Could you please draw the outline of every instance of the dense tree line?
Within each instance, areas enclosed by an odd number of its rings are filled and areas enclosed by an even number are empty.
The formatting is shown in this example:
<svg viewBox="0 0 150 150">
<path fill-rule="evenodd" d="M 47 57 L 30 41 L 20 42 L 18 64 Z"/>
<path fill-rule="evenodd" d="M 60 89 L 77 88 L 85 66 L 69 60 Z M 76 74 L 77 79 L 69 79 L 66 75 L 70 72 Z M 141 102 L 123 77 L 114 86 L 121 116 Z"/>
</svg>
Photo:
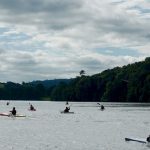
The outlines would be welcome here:
<svg viewBox="0 0 150 150">
<path fill-rule="evenodd" d="M 63 100 L 76 101 L 94 101 L 125 102 L 150 102 L 150 58 L 146 58 L 145 61 L 140 62 L 136 62 L 136 63 L 121 67 L 114 67 L 116 68 L 106 70 L 101 73 L 93 75 L 94 76 L 85 76 L 85 72 L 83 70 L 79 72 L 81 76 L 77 77 L 68 84 L 62 84 L 54 88 L 51 93 L 51 99 L 54 100 L 60 100 L 65 101 Z"/>
<path fill-rule="evenodd" d="M 79 72 L 79 76 L 66 82 L 61 81 L 58 83 L 51 86 L 44 86 L 42 82 L 34 84 L 30 83 L 26 83 L 18 84 L 10 82 L 0 84 L 0 99 L 21 100 L 41 100 L 70 101 L 93 101 L 126 102 L 150 102 L 150 58 L 146 58 L 145 61 L 139 62 L 125 66 L 121 67 L 114 67 L 116 68 L 106 70 L 101 73 L 90 76 L 85 75 L 84 69 Z"/>
<path fill-rule="evenodd" d="M 56 79 L 54 80 L 36 81 L 31 82 L 27 83 L 23 82 L 22 84 L 10 82 L 4 83 L 0 83 L 0 99 L 3 100 L 51 100 L 50 97 L 52 95 L 50 95 L 53 88 L 58 85 L 62 82 L 63 84 L 63 82 L 67 84 L 72 80 L 70 79 Z"/>
</svg>

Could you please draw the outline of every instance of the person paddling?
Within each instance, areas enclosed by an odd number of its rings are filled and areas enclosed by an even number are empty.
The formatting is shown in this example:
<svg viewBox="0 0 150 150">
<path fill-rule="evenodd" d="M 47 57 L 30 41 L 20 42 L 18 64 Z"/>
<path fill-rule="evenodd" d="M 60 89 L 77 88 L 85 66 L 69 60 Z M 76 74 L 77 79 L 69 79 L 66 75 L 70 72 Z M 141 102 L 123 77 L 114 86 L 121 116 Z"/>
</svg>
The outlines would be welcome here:
<svg viewBox="0 0 150 150">
<path fill-rule="evenodd" d="M 16 110 L 14 106 L 12 110 L 13 111 L 10 111 L 13 116 L 16 116 L 17 111 Z"/>
<path fill-rule="evenodd" d="M 30 110 L 35 110 L 35 109 L 31 103 L 30 108 Z"/>
<path fill-rule="evenodd" d="M 66 107 L 64 111 L 65 112 L 69 112 L 70 108 L 71 107 Z"/>
<path fill-rule="evenodd" d="M 101 110 L 104 110 L 105 109 L 103 105 L 101 105 Z"/>
<path fill-rule="evenodd" d="M 65 112 L 69 112 L 70 108 L 69 103 L 70 102 L 66 101 L 66 106 L 64 107 L 66 107 L 64 111 Z"/>
<path fill-rule="evenodd" d="M 149 135 L 146 140 L 148 141 L 146 142 L 150 142 L 150 135 Z"/>
</svg>

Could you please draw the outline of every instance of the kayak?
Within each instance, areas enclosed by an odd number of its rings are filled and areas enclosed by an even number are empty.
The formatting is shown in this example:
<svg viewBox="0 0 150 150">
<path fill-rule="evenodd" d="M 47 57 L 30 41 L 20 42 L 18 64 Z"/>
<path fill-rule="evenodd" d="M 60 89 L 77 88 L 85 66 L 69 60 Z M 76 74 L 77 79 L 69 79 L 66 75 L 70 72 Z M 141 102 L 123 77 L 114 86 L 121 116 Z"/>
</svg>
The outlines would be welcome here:
<svg viewBox="0 0 150 150">
<path fill-rule="evenodd" d="M 61 111 L 61 113 L 68 114 L 74 114 L 74 112 L 69 112 Z"/>
<path fill-rule="evenodd" d="M 14 117 L 27 117 L 25 115 L 17 114 L 15 116 L 10 114 L 11 113 L 0 113 L 0 117 L 1 116 Z"/>
<path fill-rule="evenodd" d="M 133 138 L 125 138 L 125 141 L 133 141 L 143 143 L 147 144 L 145 143 L 147 143 L 146 139 Z"/>
<path fill-rule="evenodd" d="M 36 111 L 36 109 L 30 110 L 32 109 L 27 109 L 30 111 Z"/>
<path fill-rule="evenodd" d="M 10 113 L 0 113 L 0 117 L 1 116 L 14 117 L 27 117 L 24 115 L 19 114 L 15 115 L 11 115 Z"/>
</svg>

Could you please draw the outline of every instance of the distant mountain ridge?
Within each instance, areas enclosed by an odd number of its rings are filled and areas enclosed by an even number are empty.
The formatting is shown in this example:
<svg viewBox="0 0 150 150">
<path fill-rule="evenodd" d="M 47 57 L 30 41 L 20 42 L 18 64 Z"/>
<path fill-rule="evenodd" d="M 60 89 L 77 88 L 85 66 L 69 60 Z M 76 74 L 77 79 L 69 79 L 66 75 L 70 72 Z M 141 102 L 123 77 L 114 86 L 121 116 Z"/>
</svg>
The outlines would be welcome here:
<svg viewBox="0 0 150 150">
<path fill-rule="evenodd" d="M 45 87 L 48 88 L 54 86 L 55 86 L 61 83 L 66 83 L 67 84 L 73 79 L 54 79 L 50 80 L 42 80 L 44 81 L 40 80 L 37 80 L 30 82 L 27 83 L 30 84 L 34 86 L 39 85 L 37 84 L 41 84 Z"/>
</svg>

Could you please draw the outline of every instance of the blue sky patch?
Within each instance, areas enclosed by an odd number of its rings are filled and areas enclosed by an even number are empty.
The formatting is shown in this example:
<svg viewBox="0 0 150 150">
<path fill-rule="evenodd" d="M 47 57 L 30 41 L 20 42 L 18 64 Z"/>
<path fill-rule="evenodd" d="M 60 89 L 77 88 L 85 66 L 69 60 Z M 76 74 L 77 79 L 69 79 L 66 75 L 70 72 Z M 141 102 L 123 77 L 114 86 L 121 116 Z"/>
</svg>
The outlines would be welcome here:
<svg viewBox="0 0 150 150">
<path fill-rule="evenodd" d="M 141 55 L 135 50 L 130 48 L 125 48 L 111 47 L 106 47 L 102 48 L 98 48 L 94 50 L 97 51 L 97 52 L 105 55 L 118 56 L 131 56 L 136 57 Z"/>
</svg>

